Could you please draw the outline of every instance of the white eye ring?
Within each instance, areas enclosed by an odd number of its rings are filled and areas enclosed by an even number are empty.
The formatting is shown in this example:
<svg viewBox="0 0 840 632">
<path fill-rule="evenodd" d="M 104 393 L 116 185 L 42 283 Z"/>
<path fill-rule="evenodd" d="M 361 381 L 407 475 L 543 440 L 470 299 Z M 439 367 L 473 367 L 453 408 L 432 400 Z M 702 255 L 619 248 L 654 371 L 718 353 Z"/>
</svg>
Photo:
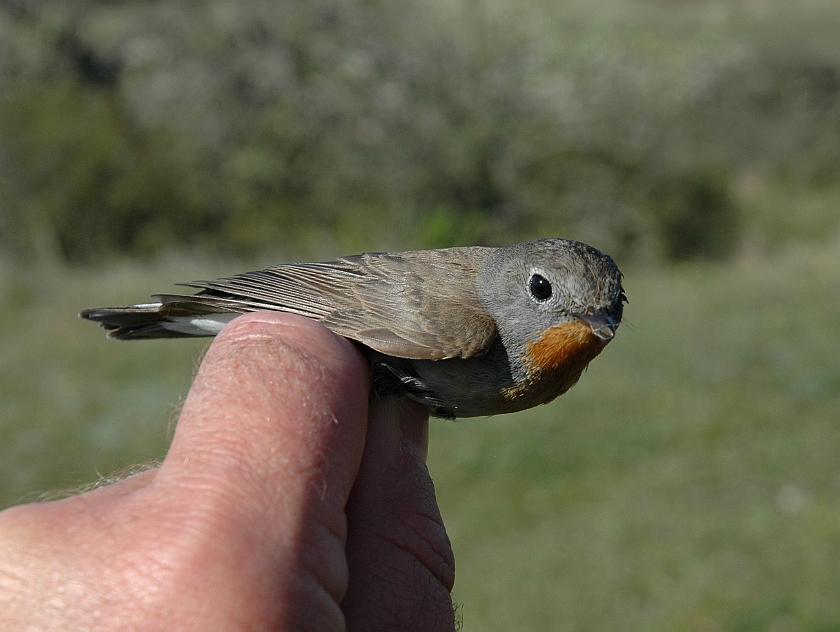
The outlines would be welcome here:
<svg viewBox="0 0 840 632">
<path fill-rule="evenodd" d="M 553 290 L 550 282 L 543 276 L 537 273 L 533 273 L 529 280 L 529 291 L 532 297 L 538 302 L 545 302 L 551 298 Z"/>
</svg>

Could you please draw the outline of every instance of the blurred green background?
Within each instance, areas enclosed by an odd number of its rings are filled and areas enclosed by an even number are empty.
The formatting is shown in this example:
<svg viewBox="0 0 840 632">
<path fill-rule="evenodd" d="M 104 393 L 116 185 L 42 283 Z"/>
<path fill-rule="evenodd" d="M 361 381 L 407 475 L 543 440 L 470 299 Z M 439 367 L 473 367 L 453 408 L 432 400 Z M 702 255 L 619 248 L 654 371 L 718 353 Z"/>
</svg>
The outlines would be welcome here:
<svg viewBox="0 0 840 632">
<path fill-rule="evenodd" d="M 840 631 L 840 5 L 830 0 L 430 0 L 424 3 L 329 0 L 121 0 L 0 0 L 0 479 L 0 507 L 162 455 L 206 340 L 115 344 L 74 315 L 84 307 L 135 302 L 178 281 L 220 276 L 292 259 L 324 259 L 360 251 L 475 244 L 498 245 L 547 235 L 581 239 L 613 255 L 626 274 L 628 323 L 574 389 L 553 404 L 520 414 L 458 423 L 433 422 L 429 465 L 458 561 L 456 592 L 465 630 Z"/>
</svg>

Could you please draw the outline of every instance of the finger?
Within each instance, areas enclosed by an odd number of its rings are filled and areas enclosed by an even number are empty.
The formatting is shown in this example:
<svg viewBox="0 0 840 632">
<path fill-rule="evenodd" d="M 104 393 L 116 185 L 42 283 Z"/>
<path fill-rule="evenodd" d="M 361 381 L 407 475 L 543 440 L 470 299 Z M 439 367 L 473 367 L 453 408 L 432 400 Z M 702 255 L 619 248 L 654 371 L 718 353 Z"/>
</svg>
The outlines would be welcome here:
<svg viewBox="0 0 840 632">
<path fill-rule="evenodd" d="M 227 584 L 231 568 L 253 580 L 252 588 L 265 592 L 269 604 L 290 603 L 294 609 L 274 616 L 294 626 L 301 615 L 312 625 L 312 613 L 323 612 L 332 625 L 340 626 L 339 604 L 346 588 L 347 570 L 343 553 L 346 531 L 344 508 L 359 465 L 365 438 L 369 381 L 367 365 L 353 345 L 310 320 L 288 314 L 260 313 L 240 317 L 226 327 L 208 351 L 184 406 L 170 451 L 154 483 L 188 503 L 179 529 L 210 548 L 199 553 L 215 561 L 215 575 L 202 580 Z M 201 534 L 225 546 L 203 542 Z"/>
<path fill-rule="evenodd" d="M 174 629 L 186 626 L 204 630 L 251 629 L 345 629 L 339 605 L 347 583 L 344 507 L 361 458 L 366 428 L 369 381 L 367 365 L 353 346 L 312 321 L 293 316 L 260 313 L 234 320 L 211 345 L 186 400 L 170 452 L 162 466 L 105 488 L 52 503 L 21 506 L 0 515 L 0 586 L 15 606 L 2 611 L 10 626 L 46 629 Z"/>
<path fill-rule="evenodd" d="M 433 484 L 423 460 L 427 444 L 428 416 L 421 406 L 387 398 L 372 403 L 364 456 L 347 508 L 349 525 L 347 556 L 350 569 L 350 584 L 342 605 L 349 631 L 358 630 L 454 630 L 454 616 L 450 594 L 454 581 L 454 559 L 436 502 Z"/>
</svg>

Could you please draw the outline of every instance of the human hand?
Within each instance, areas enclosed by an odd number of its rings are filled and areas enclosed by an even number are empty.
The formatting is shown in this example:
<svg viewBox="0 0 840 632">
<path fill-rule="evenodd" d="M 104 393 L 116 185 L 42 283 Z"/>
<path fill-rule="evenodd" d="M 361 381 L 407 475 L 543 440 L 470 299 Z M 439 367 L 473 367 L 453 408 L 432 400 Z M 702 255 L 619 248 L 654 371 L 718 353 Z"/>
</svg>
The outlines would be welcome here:
<svg viewBox="0 0 840 632">
<path fill-rule="evenodd" d="M 369 369 L 355 346 L 310 320 L 287 314 L 261 312 L 242 316 L 228 325 L 209 348 L 185 403 L 169 453 L 161 466 L 99 489 L 59 501 L 18 506 L 0 513 L 0 629 L 79 630 L 454 630 L 450 593 L 454 580 L 454 561 L 425 464 L 428 421 L 424 408 L 401 400 L 368 401 Z"/>
</svg>

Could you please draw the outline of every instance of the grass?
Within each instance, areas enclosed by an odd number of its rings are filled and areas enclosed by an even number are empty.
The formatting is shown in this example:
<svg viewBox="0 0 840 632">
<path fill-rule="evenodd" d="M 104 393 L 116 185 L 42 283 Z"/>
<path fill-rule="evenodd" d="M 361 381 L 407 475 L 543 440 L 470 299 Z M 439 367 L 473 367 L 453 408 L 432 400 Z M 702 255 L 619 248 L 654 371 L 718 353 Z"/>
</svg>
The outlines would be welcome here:
<svg viewBox="0 0 840 632">
<path fill-rule="evenodd" d="M 629 272 L 626 284 L 631 302 L 626 313 L 632 323 L 592 366 L 576 388 L 552 405 L 516 416 L 454 425 L 435 425 L 430 463 L 458 562 L 456 596 L 462 604 L 465 630 L 840 630 L 840 500 L 840 301 L 840 243 L 820 250 L 788 252 L 772 260 L 745 261 L 730 267 L 694 266 L 671 271 Z"/>
<path fill-rule="evenodd" d="M 429 463 L 458 564 L 455 598 L 461 603 L 465 630 L 564 630 L 657 631 L 840 630 L 840 300 L 840 240 L 829 240 L 817 246 L 779 249 L 771 258 L 745 256 L 734 264 L 627 270 L 628 324 L 572 391 L 549 406 L 516 415 L 457 423 L 433 422 Z M 237 266 L 189 264 L 178 260 L 147 267 L 124 264 L 102 271 L 0 269 L 0 446 L 0 502 L 4 507 L 37 493 L 76 483 L 164 453 L 172 419 L 206 341 L 107 342 L 97 328 L 74 317 L 79 308 L 137 300 L 168 287 L 169 281 L 236 272 Z"/>
<path fill-rule="evenodd" d="M 5 324 L 0 345 L 0 438 L 4 447 L 0 467 L 0 504 L 5 506 L 58 487 L 73 486 L 129 464 L 156 458 L 164 454 L 170 436 L 168 422 L 176 412 L 180 396 L 187 392 L 197 356 L 207 341 L 177 341 L 173 344 L 126 345 L 106 340 L 102 331 L 75 316 L 83 308 L 100 304 L 120 304 L 147 297 L 155 287 L 167 290 L 169 283 L 154 286 L 154 279 L 169 280 L 169 266 L 144 269 L 125 265 L 97 273 L 48 268 L 33 272 L 4 268 L 0 274 L 0 316 Z M 188 265 L 171 266 L 188 275 Z"/>
</svg>

